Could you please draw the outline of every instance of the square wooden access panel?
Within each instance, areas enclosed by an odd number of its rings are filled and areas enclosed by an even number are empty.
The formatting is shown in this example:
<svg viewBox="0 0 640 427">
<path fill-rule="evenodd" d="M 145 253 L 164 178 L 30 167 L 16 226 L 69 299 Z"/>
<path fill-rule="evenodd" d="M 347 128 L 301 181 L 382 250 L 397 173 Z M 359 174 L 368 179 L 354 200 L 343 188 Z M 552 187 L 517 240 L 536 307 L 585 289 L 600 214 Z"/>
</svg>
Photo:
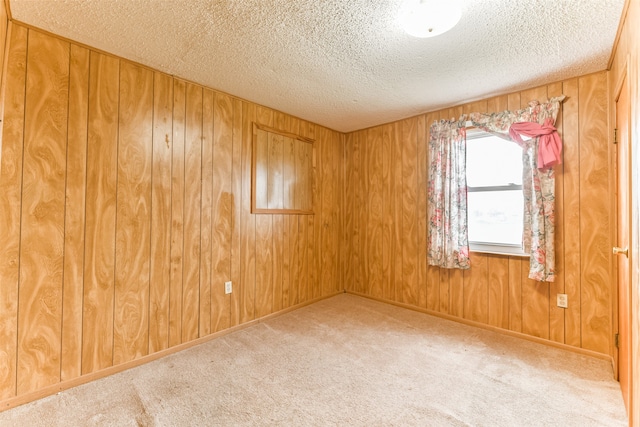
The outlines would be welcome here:
<svg viewBox="0 0 640 427">
<path fill-rule="evenodd" d="M 313 194 L 314 140 L 253 123 L 252 169 L 252 213 L 285 214 L 313 214 Z"/>
</svg>

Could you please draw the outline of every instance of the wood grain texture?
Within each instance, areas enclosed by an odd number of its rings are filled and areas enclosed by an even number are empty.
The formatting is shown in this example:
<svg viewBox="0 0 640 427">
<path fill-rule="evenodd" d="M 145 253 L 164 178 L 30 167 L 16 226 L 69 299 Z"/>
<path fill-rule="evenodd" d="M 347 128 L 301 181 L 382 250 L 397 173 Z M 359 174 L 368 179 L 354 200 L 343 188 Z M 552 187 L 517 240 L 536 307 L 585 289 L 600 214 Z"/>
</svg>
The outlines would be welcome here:
<svg viewBox="0 0 640 427">
<path fill-rule="evenodd" d="M 368 130 L 367 166 L 369 170 L 368 177 L 368 206 L 367 211 L 369 216 L 367 225 L 368 245 L 366 256 L 369 260 L 368 271 L 368 275 L 369 279 L 368 284 L 372 296 L 380 299 L 383 295 L 383 276 L 382 272 L 383 258 L 383 249 L 382 245 L 383 229 L 383 185 L 382 174 L 383 170 L 382 157 L 382 127 L 377 127 Z"/>
<path fill-rule="evenodd" d="M 228 95 L 216 94 L 214 110 L 213 187 L 212 248 L 212 264 L 211 317 L 212 333 L 230 327 L 230 296 L 224 293 L 224 282 L 231 280 L 231 251 L 233 220 L 232 175 L 233 165 L 233 101 Z"/>
<path fill-rule="evenodd" d="M 344 135 L 266 108 L 228 96 L 34 30 L 12 25 L 3 134 L 0 211 L 2 244 L 0 310 L 0 400 L 31 392 L 41 396 L 43 386 L 81 377 L 150 354 L 245 322 L 343 289 L 341 262 Z M 298 162 L 310 172 L 305 179 L 310 189 L 301 197 L 319 208 L 315 215 L 266 215 L 259 223 L 249 211 L 251 125 L 258 119 L 305 140 Z M 225 296 L 223 282 L 233 280 L 234 293 Z M 277 144 L 271 144 L 273 156 L 279 157 Z M 256 255 L 260 255 L 262 269 L 256 270 Z"/>
<path fill-rule="evenodd" d="M 392 183 L 391 195 L 392 213 L 391 219 L 393 226 L 392 230 L 391 267 L 391 283 L 392 300 L 398 302 L 403 302 L 403 259 L 402 255 L 403 241 L 403 150 L 402 146 L 403 136 L 402 122 L 393 122 L 392 137 L 391 136 L 392 145 L 391 177 Z"/>
<path fill-rule="evenodd" d="M 608 283 L 611 246 L 609 227 L 609 208 L 607 203 L 601 203 L 608 198 L 608 146 L 602 142 L 607 140 L 607 128 L 608 118 L 606 73 L 599 73 L 580 78 L 578 83 L 580 96 L 579 104 L 580 136 L 580 195 L 582 202 L 580 208 L 581 231 L 580 242 L 582 266 L 581 273 L 582 278 L 581 313 L 582 347 L 603 353 L 609 352 L 609 344 L 611 337 L 610 318 L 611 312 L 610 291 L 609 286 L 603 286 Z"/>
<path fill-rule="evenodd" d="M 149 313 L 149 354 L 169 348 L 169 313 L 171 278 L 171 182 L 173 135 L 172 131 L 173 117 L 173 83 L 172 78 L 161 73 L 154 72 L 154 94 L 152 166 L 151 211 L 151 235 Z"/>
<path fill-rule="evenodd" d="M 284 187 L 283 175 L 284 161 L 284 136 L 272 133 L 270 132 L 268 142 L 268 173 L 267 182 L 268 186 L 267 191 L 267 207 L 270 209 L 284 209 L 284 199 L 283 195 Z"/>
<path fill-rule="evenodd" d="M 256 232 L 255 239 L 255 317 L 262 317 L 271 313 L 273 309 L 273 223 L 271 214 L 255 215 Z M 256 191 L 262 191 L 262 196 L 256 195 L 256 202 L 262 197 L 261 206 L 268 206 L 268 193 L 270 185 L 268 180 L 272 173 L 273 165 L 269 163 L 270 157 L 269 143 L 273 138 L 274 132 L 264 132 L 263 136 L 254 147 L 258 152 L 256 157 L 263 160 L 261 180 L 264 184 Z M 256 121 L 257 125 L 273 126 L 273 110 L 259 106 L 256 110 Z M 264 131 L 258 129 L 259 134 Z"/>
<path fill-rule="evenodd" d="M 487 255 L 483 254 L 471 253 L 470 258 L 471 268 L 463 271 L 464 292 L 463 311 L 464 318 L 486 324 L 488 323 L 488 264 Z"/>
<path fill-rule="evenodd" d="M 571 160 L 580 158 L 579 132 L 579 97 L 578 79 L 572 79 L 563 82 L 563 92 L 567 98 L 563 103 L 563 210 L 562 223 L 580 225 L 580 206 L 581 202 L 580 193 L 580 162 Z M 581 251 L 576 250 L 580 245 L 580 226 L 574 226 L 565 228 L 563 246 L 565 291 L 569 302 L 565 317 L 565 344 L 580 347 L 582 342 L 581 328 Z"/>
<path fill-rule="evenodd" d="M 523 303 L 522 298 L 522 260 L 517 257 L 509 257 L 509 329 L 518 332 L 522 332 L 522 307 Z"/>
<path fill-rule="evenodd" d="M 213 164 L 214 142 L 214 103 L 215 95 L 213 91 L 204 88 L 203 92 L 202 111 L 202 177 L 201 200 L 201 221 L 200 242 L 201 260 L 200 264 L 199 315 L 199 325 L 198 336 L 202 337 L 208 335 L 212 332 L 211 325 L 212 259 L 212 228 L 213 194 Z"/>
<path fill-rule="evenodd" d="M 354 266 L 355 248 L 357 237 L 356 233 L 357 229 L 355 222 L 355 190 L 354 167 L 354 137 L 352 133 L 345 136 L 344 156 L 345 182 L 343 191 L 344 195 L 344 217 L 343 244 L 346 248 L 346 262 L 344 263 L 342 272 L 345 290 L 354 291 L 355 271 Z"/>
<path fill-rule="evenodd" d="M 60 381 L 62 309 L 65 185 L 68 110 L 69 44 L 31 31 L 28 40 L 23 167 L 20 262 L 20 291 L 18 309 L 18 338 L 17 395 L 33 391 Z"/>
<path fill-rule="evenodd" d="M 86 374 L 111 366 L 113 362 L 113 313 L 114 309 L 116 208 L 117 173 L 118 119 L 119 60 L 105 55 L 90 52 L 90 68 L 87 157 L 87 187 L 86 202 L 84 292 L 82 373 Z"/>
<path fill-rule="evenodd" d="M 202 142 L 203 88 L 187 82 L 186 89 L 185 159 L 185 187 L 184 240 L 184 266 L 182 304 L 183 309 L 182 324 L 182 342 L 190 341 L 198 337 L 200 291 L 200 273 L 201 251 L 200 243 L 201 227 L 202 157 Z"/>
<path fill-rule="evenodd" d="M 563 250 L 565 223 L 558 218 L 563 218 L 564 206 L 563 179 L 563 164 L 554 166 L 555 176 L 555 196 L 556 200 L 555 209 L 555 240 L 554 244 L 555 252 L 555 266 L 556 270 L 555 281 L 549 283 L 549 339 L 556 342 L 565 343 L 565 309 L 557 306 L 557 294 L 565 294 L 564 277 L 564 252 Z M 558 82 L 547 86 L 547 93 L 550 99 L 562 95 L 562 83 Z M 563 105 L 561 104 L 560 110 L 556 119 L 555 125 L 561 138 L 563 138 Z"/>
<path fill-rule="evenodd" d="M 631 144 L 632 160 L 630 179 L 632 188 L 637 188 L 640 168 L 638 164 L 638 138 L 640 134 L 640 125 L 637 112 L 640 105 L 640 99 L 638 87 L 640 83 L 640 28 L 638 24 L 640 20 L 640 5 L 638 1 L 629 1 L 624 4 L 628 7 L 626 15 L 621 23 L 618 43 L 615 47 L 610 63 L 608 104 L 610 108 L 611 124 L 618 122 L 617 115 L 615 108 L 618 88 L 622 88 L 622 79 L 627 78 L 629 87 L 630 120 L 629 128 Z M 635 272 L 632 276 L 629 288 L 631 293 L 629 324 L 630 358 L 631 365 L 630 392 L 631 397 L 627 410 L 629 418 L 629 425 L 640 425 L 640 339 L 640 297 L 638 293 L 640 278 Z M 640 208 L 637 197 L 631 197 L 631 233 L 629 265 L 632 271 L 637 272 L 640 268 L 638 255 L 640 251 L 639 228 Z M 617 315 L 616 305 L 614 300 L 614 316 Z M 609 138 L 611 138 L 611 129 L 609 129 Z"/>
<path fill-rule="evenodd" d="M 531 335 L 548 339 L 549 333 L 549 285 L 545 283 L 541 285 L 537 282 L 528 279 L 529 263 L 527 259 L 523 265 L 522 300 L 522 308 L 523 332 Z M 521 109 L 527 108 L 530 102 L 536 100 L 540 102 L 544 102 L 548 100 L 547 89 L 547 85 L 520 92 Z"/>
<path fill-rule="evenodd" d="M 2 132 L 0 175 L 0 239 L 3 243 L 0 247 L 0 281 L 2 288 L 0 296 L 0 359 L 0 399 L 10 398 L 16 395 L 17 370 L 18 308 L 19 285 L 21 212 L 22 199 L 24 122 L 27 52 L 27 29 L 11 25 L 9 37 L 8 62 L 15 65 L 7 70 L 5 99 L 6 107 Z"/>
<path fill-rule="evenodd" d="M 81 376 L 82 344 L 82 314 L 84 278 L 84 241 L 87 147 L 87 130 L 89 87 L 89 53 L 87 49 L 71 45 L 69 60 L 69 108 L 66 162 L 65 227 L 62 320 L 61 367 L 60 378 L 63 381 Z"/>
<path fill-rule="evenodd" d="M 393 214 L 392 193 L 393 187 L 392 176 L 392 137 L 393 127 L 389 124 L 382 126 L 381 130 L 382 158 L 382 204 L 383 214 L 382 235 L 381 239 L 382 247 L 382 264 L 381 268 L 382 276 L 382 298 L 388 300 L 393 300 L 392 275 L 392 256 Z"/>
<path fill-rule="evenodd" d="M 169 348 L 182 343 L 183 282 L 184 266 L 184 228 L 185 194 L 185 125 L 186 103 L 186 89 L 185 82 L 178 80 L 173 80 L 173 135 L 171 181 L 171 244 L 170 253 L 171 261 L 170 268 L 169 313 Z"/>
<path fill-rule="evenodd" d="M 242 224 L 242 199 L 243 185 L 242 174 L 243 170 L 242 163 L 243 137 L 242 135 L 244 116 L 243 102 L 233 98 L 233 113 L 231 123 L 232 151 L 231 200 L 232 213 L 231 218 L 231 279 L 235 286 L 235 291 L 228 297 L 230 300 L 230 326 L 234 326 L 240 323 L 241 315 L 241 304 L 242 250 L 241 234 Z"/>
<path fill-rule="evenodd" d="M 590 234 L 608 235 L 610 219 L 607 206 L 603 206 L 588 224 L 584 222 L 583 212 L 604 196 L 593 197 L 591 192 L 608 187 L 608 165 L 603 146 L 597 147 L 602 152 L 590 160 L 591 169 L 600 168 L 598 185 L 594 187 L 585 182 L 582 157 L 592 148 L 583 148 L 582 116 L 598 116 L 597 126 L 602 136 L 591 131 L 592 140 L 605 138 L 607 112 L 601 109 L 606 104 L 600 95 L 597 108 L 584 104 L 582 98 L 589 95 L 589 89 L 578 87 L 578 79 L 573 79 L 434 112 L 371 129 L 349 133 L 345 137 L 345 216 L 344 245 L 349 255 L 344 267 L 347 289 L 378 297 L 382 287 L 382 299 L 398 301 L 546 339 L 584 347 L 584 328 L 594 328 L 584 316 L 591 310 L 601 310 L 610 294 L 604 274 L 609 272 L 602 258 L 590 266 L 585 266 L 585 252 L 591 254 Z M 527 106 L 531 100 L 547 101 L 548 96 L 557 96 L 564 93 L 567 97 L 557 124 L 567 141 L 563 165 L 557 168 L 556 195 L 557 232 L 556 249 L 557 282 L 541 284 L 528 279 L 529 261 L 519 257 L 473 254 L 471 271 L 445 270 L 421 265 L 426 249 L 426 232 L 421 232 L 421 221 L 426 220 L 426 201 L 421 200 L 422 177 L 427 171 L 426 146 L 428 127 L 434 120 L 455 118 L 471 112 L 518 110 Z M 382 258 L 374 261 L 372 244 L 375 240 L 376 213 L 371 211 L 372 200 L 383 199 Z M 375 149 L 380 138 L 384 157 L 380 166 L 382 186 L 376 182 Z M 594 277 L 590 296 L 597 296 L 595 301 L 586 301 L 584 285 L 589 270 L 598 271 Z M 599 81 L 591 84 L 600 92 L 606 89 L 604 73 L 579 78 Z M 569 309 L 555 307 L 555 295 L 565 292 L 569 297 Z M 424 117 L 424 156 L 420 153 L 421 145 L 415 142 L 423 132 L 411 128 L 419 128 Z M 610 320 L 611 314 L 604 318 L 597 315 L 596 330 Z M 378 284 L 373 272 L 379 272 L 383 285 Z M 584 105 L 578 121 L 578 104 Z M 603 344 L 597 351 L 608 353 Z M 568 222 L 577 226 L 567 228 Z M 596 225 L 596 217 L 603 219 Z"/>
<path fill-rule="evenodd" d="M 509 260 L 507 257 L 494 255 L 487 255 L 488 271 L 488 319 L 487 324 L 509 330 Z"/>
<path fill-rule="evenodd" d="M 151 162 L 153 127 L 153 73 L 146 69 L 123 62 L 120 66 L 120 86 L 117 193 L 115 292 L 113 363 L 120 364 L 146 355 L 148 351 L 148 320 L 150 263 L 151 187 Z"/>
<path fill-rule="evenodd" d="M 402 197 L 402 240 L 403 302 L 408 304 L 415 305 L 419 304 L 417 287 L 418 245 L 417 196 L 418 191 L 417 184 L 417 154 L 418 150 L 417 129 L 417 119 L 409 119 L 402 122 L 403 130 L 402 173 L 403 174 Z"/>
<path fill-rule="evenodd" d="M 240 301 L 240 324 L 255 319 L 255 274 L 256 270 L 255 257 L 255 238 L 256 222 L 255 215 L 251 214 L 250 196 L 251 192 L 251 162 L 252 130 L 253 124 L 256 120 L 256 106 L 243 102 L 242 127 L 242 160 L 241 173 L 242 187 L 240 229 L 240 272 L 241 276 L 239 285 Z"/>
<path fill-rule="evenodd" d="M 423 308 L 427 308 L 428 295 L 429 287 L 427 282 L 428 278 L 427 249 L 427 199 L 428 177 L 428 166 L 427 155 L 428 151 L 427 126 L 428 126 L 425 115 L 418 116 L 417 129 L 417 185 L 416 189 L 417 195 L 417 233 L 416 237 L 418 246 L 417 251 L 417 278 L 419 307 Z"/>
<path fill-rule="evenodd" d="M 269 164 L 269 139 L 272 134 L 264 130 L 258 128 L 254 126 L 253 132 L 252 159 L 252 172 L 253 180 L 252 187 L 253 197 L 255 200 L 255 206 L 251 209 L 255 210 L 268 208 Z"/>
</svg>

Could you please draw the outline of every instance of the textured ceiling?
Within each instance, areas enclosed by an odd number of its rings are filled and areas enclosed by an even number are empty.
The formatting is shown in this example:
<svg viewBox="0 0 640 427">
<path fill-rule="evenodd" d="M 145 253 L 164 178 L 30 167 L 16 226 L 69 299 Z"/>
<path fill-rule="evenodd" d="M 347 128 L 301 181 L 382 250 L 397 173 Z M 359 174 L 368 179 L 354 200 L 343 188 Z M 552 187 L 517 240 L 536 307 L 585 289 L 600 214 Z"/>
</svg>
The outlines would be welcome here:
<svg viewBox="0 0 640 427">
<path fill-rule="evenodd" d="M 606 69 L 623 7 L 624 0 L 461 0 L 463 17 L 453 30 L 434 38 L 420 39 L 405 35 L 396 18 L 403 0 L 20 0 L 10 0 L 10 9 L 14 19 L 163 71 L 314 122 L 339 131 L 350 131 L 384 123 L 468 101 Z"/>
</svg>

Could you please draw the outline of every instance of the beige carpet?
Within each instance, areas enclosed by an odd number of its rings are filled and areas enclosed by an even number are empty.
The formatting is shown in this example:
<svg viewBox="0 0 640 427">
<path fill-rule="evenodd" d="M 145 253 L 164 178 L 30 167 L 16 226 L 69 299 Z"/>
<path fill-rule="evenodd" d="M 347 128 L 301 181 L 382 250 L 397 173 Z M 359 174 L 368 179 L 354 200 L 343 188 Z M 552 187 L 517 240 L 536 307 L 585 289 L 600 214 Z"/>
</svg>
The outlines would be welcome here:
<svg viewBox="0 0 640 427">
<path fill-rule="evenodd" d="M 391 425 L 446 426 L 624 426 L 627 422 L 620 391 L 607 362 L 474 328 L 355 296 L 342 294 L 146 365 L 1 413 L 0 426 L 243 426 L 266 425 L 301 426 L 387 426 Z"/>
</svg>

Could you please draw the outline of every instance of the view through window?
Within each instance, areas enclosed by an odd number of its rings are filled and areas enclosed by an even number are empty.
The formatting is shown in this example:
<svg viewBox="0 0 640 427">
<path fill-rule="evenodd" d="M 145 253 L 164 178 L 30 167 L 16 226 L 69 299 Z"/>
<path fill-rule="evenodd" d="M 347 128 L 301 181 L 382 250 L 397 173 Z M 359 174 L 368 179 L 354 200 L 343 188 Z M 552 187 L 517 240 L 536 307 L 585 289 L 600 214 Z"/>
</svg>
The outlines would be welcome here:
<svg viewBox="0 0 640 427">
<path fill-rule="evenodd" d="M 522 149 L 516 144 L 485 132 L 469 129 L 467 135 L 467 174 L 468 196 L 468 232 L 471 251 L 522 254 L 523 206 L 522 179 Z"/>
</svg>

